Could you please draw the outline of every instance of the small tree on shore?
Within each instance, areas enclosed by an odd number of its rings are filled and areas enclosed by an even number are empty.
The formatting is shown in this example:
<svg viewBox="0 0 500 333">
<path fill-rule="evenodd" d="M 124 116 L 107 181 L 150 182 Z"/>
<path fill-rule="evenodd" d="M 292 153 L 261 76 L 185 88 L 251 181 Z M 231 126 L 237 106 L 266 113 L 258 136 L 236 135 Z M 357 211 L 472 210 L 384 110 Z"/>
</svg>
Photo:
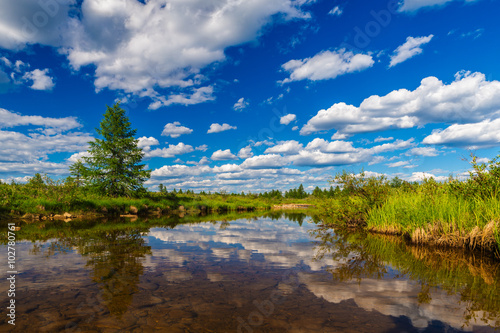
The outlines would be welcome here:
<svg viewBox="0 0 500 333">
<path fill-rule="evenodd" d="M 96 130 L 98 135 L 102 138 L 97 138 L 93 141 L 89 142 L 90 147 L 88 150 L 89 155 L 82 158 L 86 164 L 84 169 L 82 165 L 78 165 L 78 170 L 85 183 L 93 187 L 100 193 L 115 196 L 130 196 L 143 188 L 143 184 L 150 176 L 150 170 L 145 170 L 145 165 L 140 163 L 144 155 L 143 151 L 138 146 L 138 140 L 134 138 L 136 130 L 131 128 L 131 124 L 124 111 L 117 102 L 112 108 L 108 106 L 100 125 Z"/>
</svg>

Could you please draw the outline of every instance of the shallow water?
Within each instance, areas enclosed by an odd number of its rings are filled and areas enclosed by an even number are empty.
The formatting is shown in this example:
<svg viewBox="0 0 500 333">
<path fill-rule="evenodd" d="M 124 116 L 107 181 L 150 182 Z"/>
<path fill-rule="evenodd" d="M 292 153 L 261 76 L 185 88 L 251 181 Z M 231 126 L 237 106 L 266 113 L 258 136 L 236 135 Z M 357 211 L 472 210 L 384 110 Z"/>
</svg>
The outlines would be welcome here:
<svg viewBox="0 0 500 333">
<path fill-rule="evenodd" d="M 489 332 L 499 325 L 500 295 L 500 272 L 497 262 L 476 255 L 451 251 L 409 247 L 397 239 L 356 233 L 343 234 L 320 228 L 303 214 L 281 215 L 242 218 L 231 221 L 219 217 L 211 222 L 181 224 L 182 220 L 137 221 L 132 224 L 113 222 L 37 224 L 22 225 L 17 233 L 16 262 L 19 273 L 16 280 L 16 327 L 9 325 L 5 314 L 0 320 L 0 331 L 39 332 L 289 332 L 449 332 L 466 331 Z M 7 307 L 7 281 L 3 278 L 0 284 L 2 310 Z M 6 246 L 2 245 L 0 253 L 4 253 L 1 265 L 6 268 Z"/>
</svg>

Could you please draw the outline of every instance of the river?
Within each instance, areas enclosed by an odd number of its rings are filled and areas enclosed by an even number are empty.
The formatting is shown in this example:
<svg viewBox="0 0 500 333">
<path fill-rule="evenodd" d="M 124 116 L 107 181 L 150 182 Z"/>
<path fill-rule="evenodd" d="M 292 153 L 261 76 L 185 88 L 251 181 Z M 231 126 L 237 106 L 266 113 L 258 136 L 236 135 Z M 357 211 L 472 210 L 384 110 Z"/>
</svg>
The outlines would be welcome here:
<svg viewBox="0 0 500 333">
<path fill-rule="evenodd" d="M 255 214 L 206 217 L 172 217 L 150 220 L 83 221 L 22 223 L 16 233 L 16 259 L 15 326 L 10 325 L 5 314 L 0 320 L 0 332 L 194 332 L 459 332 L 466 331 L 491 332 L 500 325 L 500 271 L 498 262 L 477 253 L 409 246 L 397 238 L 322 228 L 304 213 L 288 213 L 274 212 L 259 216 Z M 1 304 L 4 314 L 11 298 L 7 297 L 10 282 L 4 278 L 0 282 Z M 7 244 L 3 238 L 1 266 L 7 268 Z"/>
</svg>

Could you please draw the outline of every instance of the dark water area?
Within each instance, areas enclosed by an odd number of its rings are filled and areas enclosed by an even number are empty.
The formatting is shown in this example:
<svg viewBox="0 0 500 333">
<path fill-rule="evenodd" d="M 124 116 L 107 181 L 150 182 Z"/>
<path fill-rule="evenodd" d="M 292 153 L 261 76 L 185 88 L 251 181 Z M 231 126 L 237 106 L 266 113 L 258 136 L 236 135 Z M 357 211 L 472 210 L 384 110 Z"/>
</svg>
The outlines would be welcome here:
<svg viewBox="0 0 500 333">
<path fill-rule="evenodd" d="M 411 247 L 397 238 L 321 228 L 303 213 L 279 213 L 261 215 L 241 215 L 206 217 L 175 217 L 152 220 L 83 221 L 22 223 L 16 233 L 16 309 L 15 326 L 9 325 L 7 315 L 9 281 L 6 272 L 0 282 L 2 316 L 0 320 L 0 332 L 464 332 L 494 332 L 500 325 L 500 264 L 494 260 L 475 254 L 453 250 Z M 7 272 L 7 238 L 2 236 L 0 267 Z M 1 227 L 7 231 L 7 223 Z"/>
</svg>

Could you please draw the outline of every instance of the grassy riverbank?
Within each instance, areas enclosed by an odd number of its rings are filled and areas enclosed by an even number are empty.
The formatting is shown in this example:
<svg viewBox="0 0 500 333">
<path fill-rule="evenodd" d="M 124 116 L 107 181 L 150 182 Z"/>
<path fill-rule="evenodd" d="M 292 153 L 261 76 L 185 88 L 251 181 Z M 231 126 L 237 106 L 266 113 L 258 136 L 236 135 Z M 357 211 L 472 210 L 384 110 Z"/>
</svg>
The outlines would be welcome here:
<svg viewBox="0 0 500 333">
<path fill-rule="evenodd" d="M 337 175 L 335 181 L 344 188 L 337 197 L 323 201 L 319 208 L 324 223 L 350 227 L 363 227 L 373 232 L 402 235 L 410 243 L 476 249 L 493 253 L 500 257 L 499 251 L 500 243 L 500 164 L 493 160 L 486 164 L 478 164 L 473 158 L 472 163 L 473 170 L 467 180 L 461 181 L 451 177 L 445 182 L 439 183 L 430 178 L 420 183 L 410 183 L 395 179 L 389 180 L 384 177 L 367 177 L 363 174 L 356 175 L 345 173 Z"/>
<path fill-rule="evenodd" d="M 38 219 L 68 212 L 74 216 L 117 216 L 123 214 L 152 215 L 163 215 L 173 211 L 187 212 L 199 211 L 204 212 L 259 211 L 271 209 L 275 205 L 291 203 L 315 204 L 319 198 L 313 196 L 305 195 L 301 198 L 286 197 L 270 193 L 258 194 L 213 193 L 173 192 L 156 192 L 144 191 L 136 193 L 134 197 L 113 197 L 97 193 L 79 185 L 71 180 L 57 181 L 37 175 L 26 184 L 10 184 L 0 183 L 0 216 L 9 217 L 22 217 Z"/>
</svg>

